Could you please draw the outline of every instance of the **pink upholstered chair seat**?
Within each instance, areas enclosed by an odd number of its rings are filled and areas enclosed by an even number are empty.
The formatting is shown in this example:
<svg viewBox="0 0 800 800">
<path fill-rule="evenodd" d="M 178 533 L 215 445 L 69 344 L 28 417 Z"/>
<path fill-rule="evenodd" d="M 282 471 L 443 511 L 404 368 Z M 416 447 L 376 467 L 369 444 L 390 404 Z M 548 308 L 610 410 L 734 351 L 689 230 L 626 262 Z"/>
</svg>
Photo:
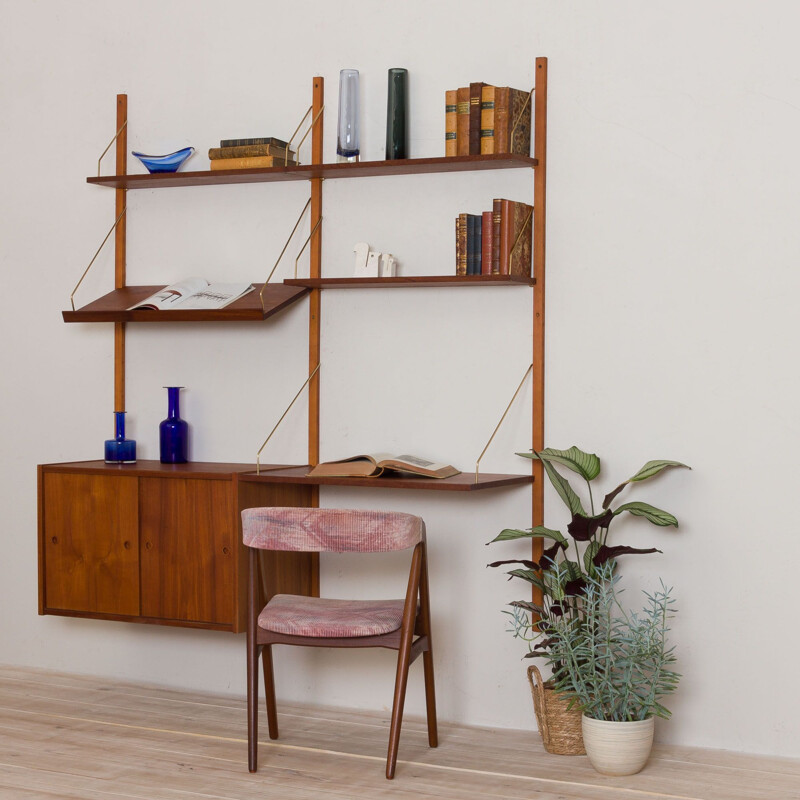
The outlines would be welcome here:
<svg viewBox="0 0 800 800">
<path fill-rule="evenodd" d="M 291 595 L 275 595 L 258 615 L 258 626 L 263 629 L 284 634 L 298 636 L 338 638 L 381 635 L 400 629 L 402 622 L 404 600 L 361 601 L 333 599 Z"/>
</svg>

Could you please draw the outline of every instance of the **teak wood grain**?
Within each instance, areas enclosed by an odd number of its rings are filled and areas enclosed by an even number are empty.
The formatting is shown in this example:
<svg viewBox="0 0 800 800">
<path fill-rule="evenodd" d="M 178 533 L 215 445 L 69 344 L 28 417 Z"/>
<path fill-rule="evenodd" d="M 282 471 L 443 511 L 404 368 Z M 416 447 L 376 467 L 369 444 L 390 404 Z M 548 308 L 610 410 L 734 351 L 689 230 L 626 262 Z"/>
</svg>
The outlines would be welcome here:
<svg viewBox="0 0 800 800">
<path fill-rule="evenodd" d="M 39 471 L 43 502 L 43 515 L 41 549 L 44 564 L 42 594 L 44 609 L 66 611 L 83 611 L 89 609 L 105 614 L 135 615 L 139 613 L 139 557 L 137 479 L 131 477 L 79 474 L 56 474 Z"/>
</svg>

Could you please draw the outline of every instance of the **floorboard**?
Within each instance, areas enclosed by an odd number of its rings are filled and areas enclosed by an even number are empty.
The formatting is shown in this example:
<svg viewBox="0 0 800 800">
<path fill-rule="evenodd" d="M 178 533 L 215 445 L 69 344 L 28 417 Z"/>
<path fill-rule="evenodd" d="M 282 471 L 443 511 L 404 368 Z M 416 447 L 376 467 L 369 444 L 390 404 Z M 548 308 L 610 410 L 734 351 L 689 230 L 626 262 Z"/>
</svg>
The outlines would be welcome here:
<svg viewBox="0 0 800 800">
<path fill-rule="evenodd" d="M 563 757 L 546 754 L 536 733 L 440 724 L 440 747 L 429 749 L 424 720 L 409 718 L 404 722 L 396 778 L 391 783 L 384 778 L 389 719 L 384 715 L 282 704 L 279 708 L 280 740 L 268 740 L 264 711 L 260 720 L 259 771 L 251 775 L 247 770 L 245 699 L 0 666 L 0 799 L 5 800 L 124 800 L 313 800 L 340 800 L 429 798 L 433 800 L 616 800 L 800 800 L 800 760 L 763 757 L 719 751 L 657 745 L 647 766 L 639 775 L 612 779 L 596 774 L 585 757 Z"/>
</svg>

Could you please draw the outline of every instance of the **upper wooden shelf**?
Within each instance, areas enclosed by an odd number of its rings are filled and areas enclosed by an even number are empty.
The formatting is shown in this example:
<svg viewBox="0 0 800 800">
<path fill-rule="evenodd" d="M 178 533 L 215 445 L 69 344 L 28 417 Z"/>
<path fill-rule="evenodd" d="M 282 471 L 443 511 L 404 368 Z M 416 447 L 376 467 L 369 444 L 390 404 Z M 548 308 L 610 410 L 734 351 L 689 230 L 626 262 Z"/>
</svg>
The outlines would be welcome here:
<svg viewBox="0 0 800 800">
<path fill-rule="evenodd" d="M 517 285 L 530 286 L 535 285 L 535 280 L 528 277 L 505 275 L 446 275 L 444 276 L 412 276 L 353 278 L 285 279 L 284 284 L 291 286 L 314 288 L 380 288 L 403 287 L 458 286 L 504 286 Z"/>
<path fill-rule="evenodd" d="M 533 475 L 497 474 L 480 474 L 476 482 L 475 472 L 465 472 L 449 478 L 439 479 L 421 477 L 399 473 L 386 473 L 378 477 L 367 478 L 357 477 L 308 477 L 309 466 L 282 468 L 262 464 L 260 475 L 253 472 L 239 475 L 239 481 L 254 482 L 365 487 L 380 489 L 400 489 L 446 491 L 472 491 L 531 484 L 533 480 Z"/>
<path fill-rule="evenodd" d="M 197 322 L 220 321 L 262 321 L 292 304 L 308 293 L 308 288 L 281 284 L 269 284 L 264 294 L 264 308 L 259 295 L 263 284 L 254 284 L 256 289 L 224 308 L 216 310 L 127 311 L 129 307 L 143 300 L 164 287 L 160 285 L 150 286 L 130 286 L 115 290 L 76 310 L 64 310 L 62 315 L 65 322 Z"/>
<path fill-rule="evenodd" d="M 537 159 L 522 155 L 501 154 L 494 155 L 445 157 L 347 163 L 340 163 L 267 168 L 106 176 L 86 178 L 88 183 L 120 189 L 127 189 L 250 183 L 299 180 L 318 178 L 330 179 L 456 172 L 536 167 Z"/>
</svg>

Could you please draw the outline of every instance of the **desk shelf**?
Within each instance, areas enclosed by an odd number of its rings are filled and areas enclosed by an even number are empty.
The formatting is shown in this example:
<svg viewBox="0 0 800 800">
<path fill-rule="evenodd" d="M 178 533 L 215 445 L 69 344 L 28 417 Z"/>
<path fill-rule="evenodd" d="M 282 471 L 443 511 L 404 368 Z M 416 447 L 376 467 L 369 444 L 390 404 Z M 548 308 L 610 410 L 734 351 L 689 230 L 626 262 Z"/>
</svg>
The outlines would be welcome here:
<svg viewBox="0 0 800 800">
<path fill-rule="evenodd" d="M 405 474 L 386 474 L 373 478 L 353 477 L 307 476 L 310 466 L 302 466 L 287 468 L 266 465 L 261 467 L 261 474 L 252 472 L 239 475 L 239 482 L 328 486 L 346 486 L 382 489 L 405 489 L 431 491 L 466 492 L 524 485 L 530 485 L 533 481 L 532 475 L 501 474 L 488 473 L 479 475 L 477 482 L 474 472 L 466 472 L 444 479 L 427 478 Z"/>
</svg>

